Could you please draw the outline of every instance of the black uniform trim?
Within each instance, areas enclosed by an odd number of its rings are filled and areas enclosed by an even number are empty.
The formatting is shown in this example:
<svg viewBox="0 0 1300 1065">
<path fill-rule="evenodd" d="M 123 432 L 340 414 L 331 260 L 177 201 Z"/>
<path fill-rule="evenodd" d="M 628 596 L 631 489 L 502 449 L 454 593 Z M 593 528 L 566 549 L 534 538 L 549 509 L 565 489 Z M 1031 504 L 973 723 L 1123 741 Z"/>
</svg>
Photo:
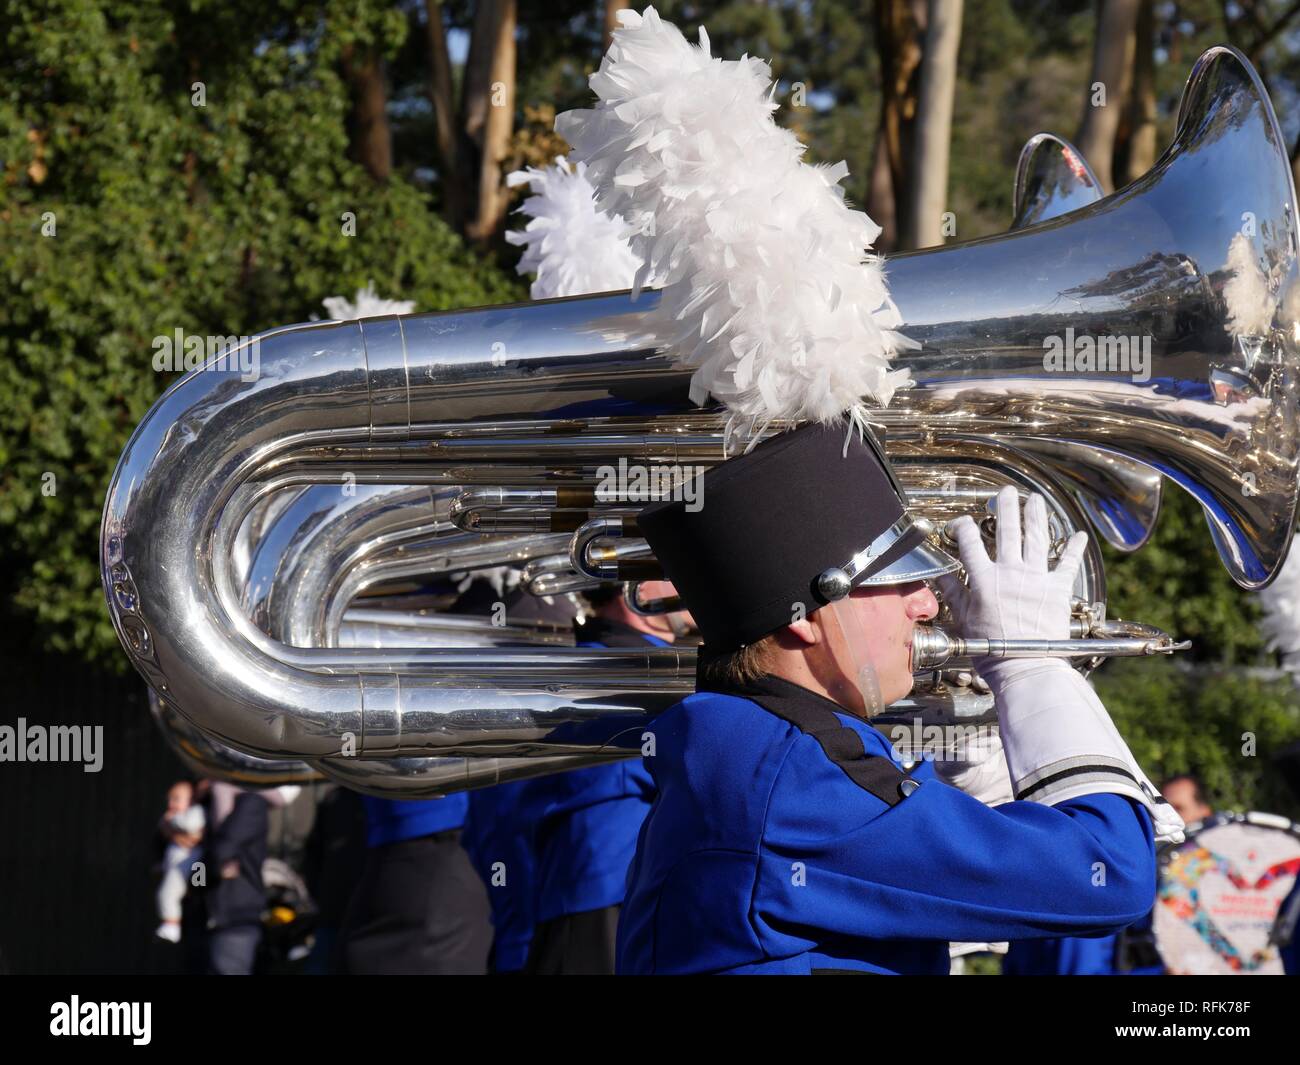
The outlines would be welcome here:
<svg viewBox="0 0 1300 1065">
<path fill-rule="evenodd" d="M 1117 766 L 1093 764 L 1073 767 L 1053 774 L 1038 781 L 1016 794 L 1016 800 L 1025 800 L 1049 786 L 1076 776 L 1088 774 L 1103 774 L 1124 777 L 1140 787 L 1140 782 L 1133 774 Z"/>
<path fill-rule="evenodd" d="M 711 689 L 749 699 L 816 740 L 829 760 L 835 764 L 857 785 L 892 807 L 918 786 L 888 758 L 867 753 L 860 735 L 840 722 L 836 714 L 845 710 L 825 697 L 779 677 L 765 676 L 742 686 Z"/>
</svg>

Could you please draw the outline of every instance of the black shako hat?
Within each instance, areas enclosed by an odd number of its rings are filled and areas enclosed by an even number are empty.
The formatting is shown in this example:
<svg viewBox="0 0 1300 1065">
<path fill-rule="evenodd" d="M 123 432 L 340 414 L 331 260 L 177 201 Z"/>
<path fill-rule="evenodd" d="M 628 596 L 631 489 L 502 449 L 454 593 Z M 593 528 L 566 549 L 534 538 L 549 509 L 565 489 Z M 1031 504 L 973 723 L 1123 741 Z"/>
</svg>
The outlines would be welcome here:
<svg viewBox="0 0 1300 1065">
<path fill-rule="evenodd" d="M 858 584 L 889 585 L 930 578 L 958 569 L 959 562 L 927 541 L 927 531 L 906 513 L 906 497 L 876 441 L 869 435 L 837 427 L 809 425 L 780 435 L 697 476 L 694 511 L 682 499 L 655 503 L 640 511 L 636 524 L 699 626 L 707 651 L 733 651 L 791 623 L 800 603 L 805 616 L 846 595 Z"/>
</svg>

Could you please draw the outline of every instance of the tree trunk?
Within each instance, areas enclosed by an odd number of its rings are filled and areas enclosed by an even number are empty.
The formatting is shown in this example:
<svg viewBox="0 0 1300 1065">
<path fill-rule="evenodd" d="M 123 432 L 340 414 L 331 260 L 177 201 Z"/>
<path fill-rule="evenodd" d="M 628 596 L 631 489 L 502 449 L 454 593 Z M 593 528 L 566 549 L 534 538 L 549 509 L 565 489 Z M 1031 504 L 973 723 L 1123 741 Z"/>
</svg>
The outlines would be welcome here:
<svg viewBox="0 0 1300 1065">
<path fill-rule="evenodd" d="M 1142 0 L 1138 13 L 1138 33 L 1134 55 L 1134 73 L 1115 150 L 1114 169 L 1116 183 L 1136 181 L 1156 164 L 1156 17 L 1154 0 Z"/>
<path fill-rule="evenodd" d="M 923 248 L 943 243 L 943 215 L 946 208 L 951 132 L 963 6 L 962 0 L 929 0 L 914 143 L 913 202 L 902 244 L 907 249 Z"/>
<path fill-rule="evenodd" d="M 373 53 L 355 55 L 349 47 L 343 54 L 343 66 L 345 75 L 352 87 L 352 106 L 350 127 L 352 156 L 377 181 L 385 181 L 390 176 L 392 164 L 391 136 L 386 111 L 387 94 L 382 60 Z"/>
<path fill-rule="evenodd" d="M 1085 97 L 1083 118 L 1077 140 L 1077 146 L 1096 174 L 1105 192 L 1109 193 L 1114 188 L 1113 161 L 1116 135 L 1132 72 L 1137 16 L 1140 0 L 1100 0 L 1095 41 L 1092 73 Z M 1094 102 L 1094 93 L 1104 91 L 1104 104 Z"/>
<path fill-rule="evenodd" d="M 488 242 L 504 228 L 508 200 L 502 174 L 502 163 L 508 153 L 513 126 L 516 82 L 516 0 L 491 0 L 482 6 L 495 8 L 491 42 L 488 91 L 485 98 L 487 104 L 482 133 L 478 188 L 478 203 L 475 219 L 465 232 L 475 241 Z"/>
<path fill-rule="evenodd" d="M 897 215 L 893 184 L 883 125 L 878 128 L 873 151 L 866 211 L 870 218 L 881 226 L 881 232 L 877 239 L 873 250 L 882 253 L 894 252 L 898 246 Z"/>
<path fill-rule="evenodd" d="M 476 146 L 481 146 L 488 112 L 497 18 L 498 0 L 480 0 L 475 5 L 475 14 L 463 76 L 461 107 L 461 122 L 464 133 Z"/>
<path fill-rule="evenodd" d="M 467 194 L 460 167 L 460 132 L 456 124 L 456 114 L 451 65 L 443 20 L 441 0 L 425 0 L 430 67 L 429 92 L 434 115 L 437 145 L 441 166 L 441 181 L 444 219 L 458 229 L 466 211 Z"/>
<path fill-rule="evenodd" d="M 926 10 L 925 0 L 877 0 L 875 11 L 882 78 L 881 132 L 892 190 L 896 233 L 901 236 L 907 231 L 911 208 L 910 186 L 918 74 L 921 62 Z"/>
<path fill-rule="evenodd" d="M 467 236 L 477 232 L 484 135 L 490 103 L 495 34 L 497 21 L 497 0 L 479 0 L 474 9 L 474 18 L 466 60 L 463 68 L 457 146 L 457 182 L 460 198 L 460 209 L 454 220 L 455 229 Z"/>
</svg>

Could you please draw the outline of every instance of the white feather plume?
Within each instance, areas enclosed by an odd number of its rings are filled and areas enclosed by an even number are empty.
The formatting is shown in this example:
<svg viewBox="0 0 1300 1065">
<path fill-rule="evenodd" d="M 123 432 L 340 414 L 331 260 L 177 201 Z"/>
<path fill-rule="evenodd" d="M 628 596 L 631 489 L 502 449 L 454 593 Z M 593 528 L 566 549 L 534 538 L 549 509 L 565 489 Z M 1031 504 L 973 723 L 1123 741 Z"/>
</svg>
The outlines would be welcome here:
<svg viewBox="0 0 1300 1065">
<path fill-rule="evenodd" d="M 1285 655 L 1300 651 L 1300 548 L 1294 542 L 1278 575 L 1270 585 L 1258 593 L 1264 612 L 1260 627 L 1268 642 L 1268 647 Z"/>
<path fill-rule="evenodd" d="M 505 565 L 468 571 L 457 571 L 449 573 L 449 579 L 456 582 L 457 591 L 462 594 L 476 581 L 483 581 L 489 584 L 499 599 L 503 599 L 517 588 L 521 582 L 523 572 L 521 568 Z"/>
<path fill-rule="evenodd" d="M 331 320 L 344 321 L 391 314 L 410 314 L 415 308 L 415 301 L 395 300 L 384 299 L 376 294 L 373 281 L 365 287 L 358 289 L 354 301 L 342 296 L 327 297 L 321 301 Z"/>
<path fill-rule="evenodd" d="M 695 47 L 649 6 L 642 15 L 623 10 L 608 53 L 589 83 L 599 99 L 594 109 L 565 112 L 555 122 L 598 189 L 598 207 L 625 219 L 633 232 L 632 249 L 643 261 L 637 287 L 658 276 L 664 291 L 653 324 L 675 362 L 693 370 L 691 395 L 700 404 L 711 394 L 731 410 L 730 428 L 753 434 L 775 419 L 838 421 L 847 411 L 860 423 L 867 399 L 884 405 L 909 376 L 888 366 L 895 351 L 914 345 L 895 331 L 901 317 L 888 295 L 880 261 L 868 251 L 881 229 L 865 213 L 848 209 L 839 182 L 847 175 L 847 165 L 814 166 L 801 161 L 804 149 L 794 134 L 775 125 L 770 66 L 754 56 L 730 62 L 712 58 L 704 28 Z"/>
<path fill-rule="evenodd" d="M 530 219 L 523 231 L 508 231 L 506 241 L 526 248 L 517 267 L 519 274 L 535 273 L 530 292 L 533 299 L 581 295 L 632 288 L 641 262 L 628 245 L 625 221 L 600 210 L 583 162 L 572 168 L 565 156 L 557 157 L 554 164 L 541 169 L 532 167 L 509 174 L 506 183 L 511 186 L 528 183 L 532 193 L 518 210 Z"/>
</svg>

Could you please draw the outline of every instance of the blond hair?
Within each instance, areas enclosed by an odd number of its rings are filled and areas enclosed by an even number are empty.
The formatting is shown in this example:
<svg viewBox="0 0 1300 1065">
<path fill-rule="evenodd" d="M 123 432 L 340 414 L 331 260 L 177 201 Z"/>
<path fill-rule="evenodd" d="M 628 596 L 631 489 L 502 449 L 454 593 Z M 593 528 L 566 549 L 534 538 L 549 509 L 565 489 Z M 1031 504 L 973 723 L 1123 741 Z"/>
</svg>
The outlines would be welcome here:
<svg viewBox="0 0 1300 1065">
<path fill-rule="evenodd" d="M 770 668 L 769 651 L 775 638 L 770 634 L 733 651 L 710 656 L 706 650 L 702 653 L 697 670 L 697 688 L 704 689 L 741 687 L 767 674 Z"/>
</svg>

